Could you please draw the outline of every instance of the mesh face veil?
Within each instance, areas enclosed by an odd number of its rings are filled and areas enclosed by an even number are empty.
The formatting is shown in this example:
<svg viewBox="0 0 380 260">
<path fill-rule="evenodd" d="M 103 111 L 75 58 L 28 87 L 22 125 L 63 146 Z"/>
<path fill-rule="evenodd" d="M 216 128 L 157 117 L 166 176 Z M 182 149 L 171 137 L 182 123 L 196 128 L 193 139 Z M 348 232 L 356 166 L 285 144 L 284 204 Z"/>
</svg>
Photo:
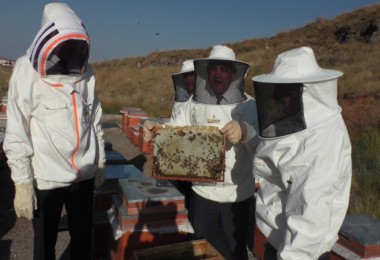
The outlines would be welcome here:
<svg viewBox="0 0 380 260">
<path fill-rule="evenodd" d="M 89 47 L 88 43 L 84 40 L 77 40 L 69 39 L 71 40 L 64 41 L 60 43 L 53 49 L 48 57 L 46 64 L 46 75 L 61 74 L 84 74 L 89 55 Z"/>
<path fill-rule="evenodd" d="M 90 42 L 89 37 L 83 24 L 79 17 L 65 4 L 61 3 L 51 3 L 46 5 L 44 10 L 42 27 L 37 34 L 32 44 L 28 50 L 28 55 L 31 62 L 36 71 L 43 77 L 49 75 L 61 74 L 65 75 L 70 74 L 81 74 L 85 73 L 86 68 L 89 56 Z"/>
<path fill-rule="evenodd" d="M 295 133 L 306 129 L 306 125 L 304 116 L 302 96 L 303 90 L 303 84 L 299 83 L 282 84 L 278 84 L 254 82 L 254 86 L 258 113 L 260 133 L 261 137 L 269 138 L 283 136 Z"/>
</svg>

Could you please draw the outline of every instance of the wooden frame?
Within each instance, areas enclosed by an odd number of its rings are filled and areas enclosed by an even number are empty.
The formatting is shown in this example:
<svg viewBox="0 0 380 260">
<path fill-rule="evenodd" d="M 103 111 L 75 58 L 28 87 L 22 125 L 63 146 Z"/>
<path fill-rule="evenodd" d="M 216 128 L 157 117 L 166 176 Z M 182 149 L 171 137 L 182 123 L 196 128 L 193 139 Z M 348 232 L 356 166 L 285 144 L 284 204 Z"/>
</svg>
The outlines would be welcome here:
<svg viewBox="0 0 380 260">
<path fill-rule="evenodd" d="M 152 178 L 160 179 L 181 180 L 199 182 L 224 182 L 225 160 L 225 145 L 226 141 L 224 135 L 220 132 L 218 127 L 198 126 L 186 126 L 182 127 L 176 126 L 159 126 L 154 128 L 153 133 L 153 148 L 151 174 Z"/>
</svg>

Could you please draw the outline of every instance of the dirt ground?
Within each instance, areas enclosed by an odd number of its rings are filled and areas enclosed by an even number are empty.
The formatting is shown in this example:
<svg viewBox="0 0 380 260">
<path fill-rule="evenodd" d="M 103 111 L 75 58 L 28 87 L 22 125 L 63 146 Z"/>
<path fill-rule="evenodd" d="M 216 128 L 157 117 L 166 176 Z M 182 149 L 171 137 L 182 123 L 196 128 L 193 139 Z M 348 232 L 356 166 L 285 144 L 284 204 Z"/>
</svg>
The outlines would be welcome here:
<svg viewBox="0 0 380 260">
<path fill-rule="evenodd" d="M 14 186 L 10 176 L 10 172 L 7 166 L 3 166 L 0 170 L 0 256 L 0 260 L 12 259 L 27 260 L 33 258 L 33 231 L 31 221 L 24 218 L 17 218 L 13 208 L 14 190 Z M 145 157 L 137 147 L 133 145 L 121 130 L 121 116 L 115 115 L 106 115 L 102 118 L 105 139 L 112 144 L 113 150 L 120 152 L 131 164 L 137 163 L 135 166 L 145 173 L 149 172 L 148 157 L 144 160 Z M 68 232 L 60 232 L 58 238 L 56 245 L 56 251 L 57 259 L 67 259 L 67 248 L 69 241 L 69 237 Z"/>
</svg>

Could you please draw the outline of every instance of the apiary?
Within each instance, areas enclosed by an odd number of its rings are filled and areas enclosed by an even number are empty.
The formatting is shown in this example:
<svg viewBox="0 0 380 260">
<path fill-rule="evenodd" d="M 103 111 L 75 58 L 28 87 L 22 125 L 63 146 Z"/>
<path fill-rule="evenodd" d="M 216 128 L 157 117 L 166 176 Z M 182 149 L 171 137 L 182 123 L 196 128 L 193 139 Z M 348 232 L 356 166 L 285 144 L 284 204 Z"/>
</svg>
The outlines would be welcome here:
<svg viewBox="0 0 380 260">
<path fill-rule="evenodd" d="M 152 168 L 151 177 L 159 179 L 184 180 L 202 182 L 216 182 L 224 180 L 225 160 L 225 139 L 223 135 L 217 127 L 196 126 L 187 126 L 183 127 L 171 126 L 164 126 L 160 127 L 155 127 L 153 141 Z"/>
</svg>

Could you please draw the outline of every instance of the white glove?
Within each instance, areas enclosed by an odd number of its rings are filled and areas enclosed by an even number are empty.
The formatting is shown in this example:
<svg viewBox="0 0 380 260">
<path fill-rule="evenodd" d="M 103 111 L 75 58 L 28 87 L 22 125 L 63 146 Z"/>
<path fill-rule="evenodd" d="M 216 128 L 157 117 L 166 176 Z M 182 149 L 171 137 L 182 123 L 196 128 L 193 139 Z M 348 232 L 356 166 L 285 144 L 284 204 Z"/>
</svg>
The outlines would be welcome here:
<svg viewBox="0 0 380 260">
<path fill-rule="evenodd" d="M 104 183 L 105 179 L 105 174 L 104 163 L 99 163 L 97 171 L 96 170 L 95 175 L 94 186 L 96 190 L 98 188 Z"/>
<path fill-rule="evenodd" d="M 15 184 L 15 193 L 14 206 L 17 217 L 24 217 L 28 219 L 32 219 L 33 217 L 33 210 L 37 210 L 37 199 L 33 185 L 34 184 L 28 183 L 23 183 L 19 184 Z"/>
<path fill-rule="evenodd" d="M 152 141 L 153 137 L 153 130 L 156 125 L 157 124 L 151 121 L 148 120 L 144 122 L 143 131 L 143 138 L 144 142 L 148 142 Z"/>
<path fill-rule="evenodd" d="M 246 126 L 238 121 L 232 120 L 224 126 L 221 130 L 221 132 L 225 134 L 228 140 L 233 144 L 235 144 L 242 140 L 244 140 L 246 136 Z"/>
</svg>

